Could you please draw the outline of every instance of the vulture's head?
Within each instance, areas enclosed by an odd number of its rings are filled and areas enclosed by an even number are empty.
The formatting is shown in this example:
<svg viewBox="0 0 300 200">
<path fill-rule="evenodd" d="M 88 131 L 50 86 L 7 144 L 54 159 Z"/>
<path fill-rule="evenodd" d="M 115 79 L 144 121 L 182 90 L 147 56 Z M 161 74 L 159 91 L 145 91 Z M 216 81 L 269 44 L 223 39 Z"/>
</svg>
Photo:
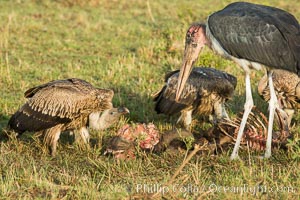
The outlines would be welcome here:
<svg viewBox="0 0 300 200">
<path fill-rule="evenodd" d="M 109 127 L 118 121 L 119 121 L 120 117 L 124 115 L 129 113 L 129 110 L 125 107 L 120 107 L 116 108 L 113 108 L 102 111 L 104 112 L 98 113 L 100 112 L 92 113 L 89 116 L 89 126 L 94 129 L 98 130 L 102 130 L 107 128 Z"/>
</svg>

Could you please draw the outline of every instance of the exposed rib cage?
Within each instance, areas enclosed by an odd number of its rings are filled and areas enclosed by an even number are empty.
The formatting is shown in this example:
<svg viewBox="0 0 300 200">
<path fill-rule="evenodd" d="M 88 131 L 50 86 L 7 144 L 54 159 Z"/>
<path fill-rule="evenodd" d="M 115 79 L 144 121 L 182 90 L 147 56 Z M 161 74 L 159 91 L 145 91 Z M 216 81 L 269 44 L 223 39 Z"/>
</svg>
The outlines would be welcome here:
<svg viewBox="0 0 300 200">
<path fill-rule="evenodd" d="M 254 107 L 251 112 L 247 121 L 242 140 L 242 144 L 248 144 L 251 149 L 258 150 L 260 151 L 265 149 L 266 145 L 267 137 L 267 133 L 268 121 L 265 115 Z M 228 119 L 225 119 L 217 125 L 220 132 L 231 138 L 231 139 L 235 141 L 238 133 L 243 113 L 241 112 L 236 118 L 232 120 Z M 290 134 L 290 133 L 281 129 L 282 130 L 273 132 L 272 139 L 272 146 L 277 146 L 284 145 L 286 141 Z"/>
</svg>

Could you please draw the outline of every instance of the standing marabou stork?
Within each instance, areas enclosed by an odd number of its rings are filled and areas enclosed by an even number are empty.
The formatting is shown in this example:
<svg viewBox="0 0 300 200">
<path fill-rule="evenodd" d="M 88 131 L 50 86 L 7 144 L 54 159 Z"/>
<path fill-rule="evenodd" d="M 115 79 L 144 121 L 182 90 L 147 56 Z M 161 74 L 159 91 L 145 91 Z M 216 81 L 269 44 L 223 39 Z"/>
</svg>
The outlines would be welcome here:
<svg viewBox="0 0 300 200">
<path fill-rule="evenodd" d="M 202 48 L 207 45 L 217 53 L 224 57 L 232 60 L 242 67 L 245 71 L 246 93 L 246 101 L 244 107 L 244 112 L 237 138 L 231 157 L 232 160 L 238 157 L 238 152 L 243 133 L 248 116 L 253 106 L 253 101 L 250 80 L 250 73 L 251 69 L 260 69 L 264 66 L 267 66 L 267 71 L 270 90 L 268 135 L 265 156 L 267 158 L 271 156 L 271 147 L 273 123 L 275 108 L 279 108 L 272 81 L 272 69 L 274 68 L 287 70 L 295 73 L 300 74 L 300 27 L 298 22 L 294 16 L 287 12 L 277 8 L 243 2 L 236 2 L 229 5 L 222 10 L 216 12 L 208 17 L 206 25 L 202 24 L 194 24 L 188 30 L 186 36 L 186 43 L 183 62 L 181 69 L 176 96 L 176 100 L 179 100 L 186 81 L 191 71 L 192 66 L 198 57 Z"/>
<path fill-rule="evenodd" d="M 113 108 L 112 101 L 114 94 L 113 90 L 96 88 L 89 83 L 81 79 L 71 78 L 73 79 L 56 80 L 30 89 L 25 92 L 25 96 L 28 100 L 10 119 L 7 126 L 18 134 L 21 134 L 26 131 L 37 132 L 41 132 L 44 136 L 44 143 L 48 145 L 50 149 L 53 157 L 56 153 L 57 142 L 62 131 L 75 131 L 75 136 L 80 135 L 86 144 L 89 142 L 89 133 L 87 126 L 97 130 L 102 130 L 107 128 L 118 120 L 120 116 L 130 112 L 127 108 L 123 107 L 117 108 Z"/>
<path fill-rule="evenodd" d="M 204 115 L 213 117 L 213 123 L 223 118 L 228 118 L 228 115 L 225 109 L 225 102 L 233 96 L 237 81 L 236 77 L 227 73 L 213 68 L 201 67 L 195 67 L 189 76 L 182 93 L 182 97 L 179 101 L 175 101 L 176 92 L 179 74 L 179 70 L 173 71 L 165 75 L 165 85 L 154 97 L 154 101 L 156 102 L 155 109 L 158 114 L 163 113 L 170 116 L 180 112 L 181 114 L 177 122 L 178 123 L 182 123 L 186 129 L 190 130 L 190 125 L 192 121 L 192 114 Z"/>
<path fill-rule="evenodd" d="M 285 70 L 277 69 L 273 71 L 273 76 L 272 74 L 273 83 L 279 106 L 281 108 L 286 112 L 284 113 L 280 113 L 276 112 L 277 120 L 279 122 L 287 116 L 286 124 L 284 124 L 284 128 L 287 129 L 290 127 L 291 121 L 295 110 L 300 108 L 300 76 Z M 267 103 L 270 99 L 270 91 L 268 83 L 268 78 L 265 74 L 259 82 L 258 87 L 258 93 Z"/>
</svg>

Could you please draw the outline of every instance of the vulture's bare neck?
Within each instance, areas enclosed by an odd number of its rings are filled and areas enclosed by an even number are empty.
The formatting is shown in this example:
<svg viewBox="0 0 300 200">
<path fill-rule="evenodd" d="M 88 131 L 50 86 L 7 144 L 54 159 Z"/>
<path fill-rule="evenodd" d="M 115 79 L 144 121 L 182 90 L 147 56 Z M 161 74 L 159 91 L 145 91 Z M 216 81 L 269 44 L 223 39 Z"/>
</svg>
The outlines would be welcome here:
<svg viewBox="0 0 300 200">
<path fill-rule="evenodd" d="M 89 127 L 96 130 L 103 130 L 107 128 L 113 124 L 116 120 L 111 117 L 109 117 L 109 110 L 106 110 L 102 112 L 95 112 L 90 114 L 89 117 Z"/>
</svg>

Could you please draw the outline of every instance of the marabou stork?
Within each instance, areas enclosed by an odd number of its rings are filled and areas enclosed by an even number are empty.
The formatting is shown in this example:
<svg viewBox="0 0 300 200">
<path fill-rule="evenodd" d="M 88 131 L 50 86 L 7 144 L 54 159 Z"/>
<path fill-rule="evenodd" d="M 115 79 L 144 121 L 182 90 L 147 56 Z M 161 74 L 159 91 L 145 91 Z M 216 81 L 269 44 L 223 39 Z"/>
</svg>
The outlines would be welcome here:
<svg viewBox="0 0 300 200">
<path fill-rule="evenodd" d="M 81 79 L 71 78 L 73 79 L 56 80 L 27 90 L 24 95 L 28 100 L 10 119 L 7 126 L 19 135 L 26 131 L 35 132 L 41 132 L 44 136 L 44 142 L 50 149 L 53 157 L 56 153 L 57 142 L 62 131 L 72 131 L 81 136 L 85 143 L 88 143 L 89 139 L 89 132 L 86 126 L 98 130 L 102 130 L 107 128 L 118 120 L 120 116 L 129 112 L 128 108 L 122 107 L 113 109 L 112 100 L 114 93 L 111 89 L 102 89 L 96 88 L 89 83 Z"/>
<path fill-rule="evenodd" d="M 184 87 L 181 98 L 176 103 L 175 98 L 179 74 L 179 70 L 173 71 L 165 75 L 165 85 L 154 97 L 154 101 L 156 102 L 155 109 L 158 114 L 162 113 L 170 116 L 181 112 L 181 114 L 177 122 L 183 124 L 185 128 L 189 130 L 192 119 L 192 114 L 204 115 L 208 116 L 216 122 L 223 118 L 228 118 L 228 115 L 225 109 L 225 102 L 233 96 L 237 81 L 236 77 L 227 73 L 213 68 L 201 67 L 195 67 L 192 71 Z"/>
<path fill-rule="evenodd" d="M 275 91 L 278 101 L 279 107 L 285 111 L 285 113 L 281 113 L 275 112 L 277 121 L 282 122 L 280 119 L 284 119 L 286 116 L 286 124 L 284 124 L 284 128 L 287 129 L 290 127 L 291 121 L 295 110 L 300 108 L 300 76 L 285 70 L 277 69 L 273 71 L 273 76 L 272 74 L 273 83 Z M 265 74 L 259 82 L 258 87 L 258 93 L 267 103 L 270 99 L 270 91 L 268 83 L 268 78 Z"/>
<path fill-rule="evenodd" d="M 206 25 L 202 24 L 194 24 L 188 30 L 186 36 L 186 43 L 183 62 L 180 72 L 179 80 L 176 96 L 176 101 L 180 100 L 180 96 L 190 73 L 193 64 L 197 59 L 202 48 L 207 45 L 217 53 L 224 57 L 232 60 L 242 67 L 245 72 L 246 94 L 246 101 L 244 107 L 244 112 L 237 138 L 231 157 L 232 160 L 238 157 L 238 152 L 243 133 L 248 116 L 253 106 L 253 100 L 251 91 L 250 76 L 250 70 L 254 69 L 258 70 L 265 66 L 267 67 L 267 72 L 270 89 L 269 114 L 268 136 L 267 140 L 266 151 L 264 157 L 267 158 L 271 156 L 271 144 L 273 123 L 275 108 L 279 109 L 272 81 L 272 69 L 284 69 L 300 75 L 300 27 L 298 22 L 294 16 L 283 10 L 272 7 L 243 2 L 237 2 L 228 5 L 223 9 L 212 14 L 208 17 Z"/>
</svg>

